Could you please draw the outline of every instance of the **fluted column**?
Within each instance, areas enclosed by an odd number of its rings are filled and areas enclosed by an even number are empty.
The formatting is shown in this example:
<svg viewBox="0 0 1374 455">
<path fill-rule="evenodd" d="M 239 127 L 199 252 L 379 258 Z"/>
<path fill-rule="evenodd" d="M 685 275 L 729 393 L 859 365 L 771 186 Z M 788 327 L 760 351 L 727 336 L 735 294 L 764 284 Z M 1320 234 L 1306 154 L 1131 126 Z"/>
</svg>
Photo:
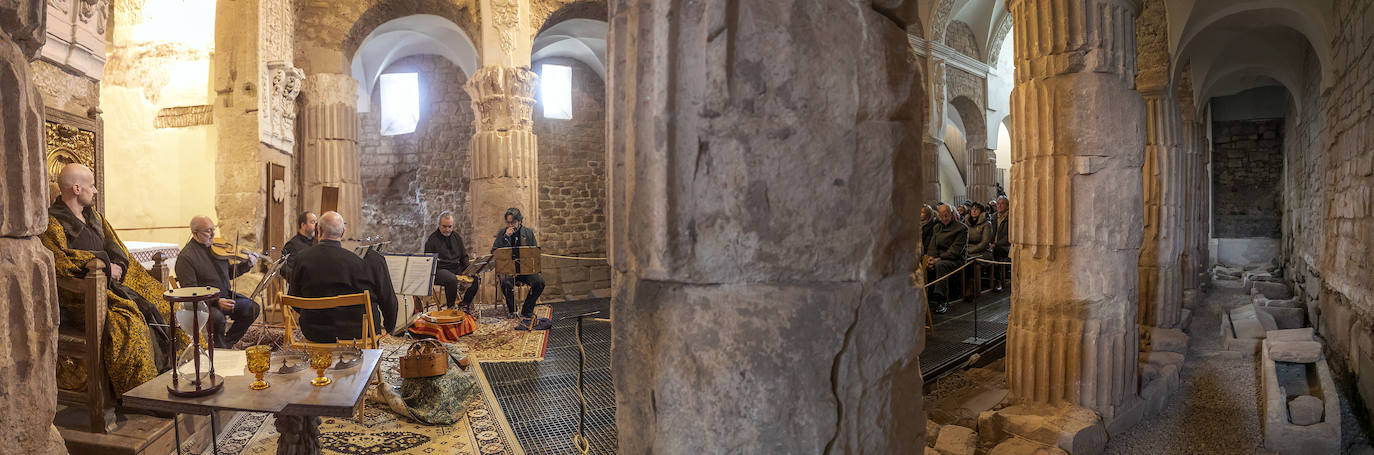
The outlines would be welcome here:
<svg viewBox="0 0 1374 455">
<path fill-rule="evenodd" d="M 532 113 L 537 75 L 523 67 L 486 66 L 478 70 L 468 81 L 465 88 L 471 98 L 475 114 L 475 133 L 471 140 L 472 175 L 470 184 L 472 219 L 475 235 L 481 240 L 493 235 L 504 226 L 503 215 L 508 208 L 518 207 L 524 216 L 524 224 L 536 229 L 539 227 L 537 140 L 532 128 Z"/>
<path fill-rule="evenodd" d="M 1146 106 L 1147 141 L 1143 174 L 1144 206 L 1144 230 L 1139 259 L 1139 322 L 1147 326 L 1170 328 L 1178 325 L 1182 303 L 1182 272 L 1180 268 L 1180 258 L 1185 248 L 1183 195 L 1189 188 L 1183 174 L 1185 157 L 1182 147 L 1182 125 L 1176 101 L 1170 87 L 1154 87 L 1141 90 Z"/>
<path fill-rule="evenodd" d="M 939 157 L 944 147 L 945 115 L 944 111 L 947 105 L 945 68 L 946 64 L 944 60 L 933 56 L 933 52 L 927 49 L 926 72 L 928 76 L 926 83 L 926 90 L 929 95 L 927 102 L 929 117 L 926 131 L 923 137 L 922 162 L 922 178 L 925 203 L 940 199 L 939 166 Z"/>
<path fill-rule="evenodd" d="M 357 112 L 357 81 L 348 75 L 335 73 L 319 73 L 307 75 L 303 92 L 304 106 L 300 116 L 304 144 L 302 157 L 305 210 L 320 211 L 325 187 L 338 188 L 338 211 L 347 220 L 361 226 L 361 185 L 357 138 L 359 128 Z"/>
<path fill-rule="evenodd" d="M 1201 125 L 1192 120 L 1191 116 L 1184 115 L 1182 145 L 1184 155 L 1184 174 L 1186 178 L 1185 213 L 1185 238 L 1183 246 L 1183 289 L 1194 290 L 1200 287 L 1199 273 L 1203 270 L 1202 264 L 1206 261 L 1205 250 L 1199 253 L 1198 248 L 1201 236 L 1201 244 L 1205 247 L 1206 234 L 1202 226 L 1201 199 L 1207 197 L 1203 183 L 1203 175 L 1205 171 L 1202 166 L 1200 147 L 1198 136 Z M 1191 103 L 1181 103 L 1184 110 L 1192 109 Z"/>
<path fill-rule="evenodd" d="M 1141 167 L 1144 153 L 1144 102 L 1132 88 L 1135 71 L 1134 19 L 1140 8 L 1135 0 L 1013 0 L 1009 6 L 1015 22 L 1016 85 L 1011 98 L 1013 145 L 1011 193 L 1014 206 L 1011 237 L 1015 264 L 1007 347 L 1008 384 L 1018 404 L 1068 404 L 1093 410 L 1109 420 L 1137 390 L 1137 263 L 1142 232 Z"/>
<path fill-rule="evenodd" d="M 969 200 L 985 203 L 996 196 L 996 166 L 995 155 L 992 150 L 984 148 L 969 149 L 969 182 L 967 190 L 967 196 Z"/>
</svg>

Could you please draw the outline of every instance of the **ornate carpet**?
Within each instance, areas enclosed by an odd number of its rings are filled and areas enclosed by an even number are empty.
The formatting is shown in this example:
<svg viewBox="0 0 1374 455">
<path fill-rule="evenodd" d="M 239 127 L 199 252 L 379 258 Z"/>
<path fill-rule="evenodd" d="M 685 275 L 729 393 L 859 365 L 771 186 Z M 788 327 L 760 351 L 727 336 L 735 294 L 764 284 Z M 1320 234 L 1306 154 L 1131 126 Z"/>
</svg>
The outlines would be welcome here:
<svg viewBox="0 0 1374 455">
<path fill-rule="evenodd" d="M 425 454 L 520 455 L 524 454 L 496 400 L 478 361 L 473 363 L 470 372 L 480 385 L 481 392 L 471 399 L 465 416 L 456 424 L 448 426 L 432 426 L 420 424 L 390 411 L 385 404 L 375 401 L 369 396 L 362 412 L 356 419 L 322 418 L 320 433 L 324 453 L 384 455 L 395 454 Z M 271 413 L 243 413 L 229 423 L 219 438 L 219 453 L 225 455 L 275 455 L 278 436 Z M 380 367 L 386 383 L 394 385 L 401 383 L 396 359 L 405 352 L 406 343 L 399 339 L 392 338 L 383 341 L 384 356 Z M 212 448 L 207 448 L 206 454 L 211 454 Z"/>
<path fill-rule="evenodd" d="M 479 325 L 477 330 L 460 338 L 456 344 L 465 346 L 479 361 L 486 362 L 540 361 L 544 360 L 549 330 L 535 331 L 514 330 L 519 321 L 512 319 L 479 318 Z M 534 312 L 537 317 L 550 318 L 552 314 L 552 308 L 548 305 L 537 305 Z"/>
</svg>

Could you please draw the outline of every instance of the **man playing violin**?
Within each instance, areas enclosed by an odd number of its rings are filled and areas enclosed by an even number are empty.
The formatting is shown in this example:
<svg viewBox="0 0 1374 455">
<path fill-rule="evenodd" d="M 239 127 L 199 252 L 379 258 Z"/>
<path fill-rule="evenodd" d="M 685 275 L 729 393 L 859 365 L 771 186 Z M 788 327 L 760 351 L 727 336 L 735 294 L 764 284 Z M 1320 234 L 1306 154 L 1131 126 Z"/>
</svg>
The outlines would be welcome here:
<svg viewBox="0 0 1374 455">
<path fill-rule="evenodd" d="M 220 298 L 210 306 L 211 335 L 217 348 L 228 349 L 235 345 L 260 314 L 258 304 L 241 294 L 232 291 L 230 281 L 250 270 L 256 263 L 259 256 L 249 253 L 240 258 L 234 258 L 233 264 L 227 255 L 214 252 L 215 226 L 207 216 L 195 216 L 190 223 L 192 237 L 178 255 L 175 270 L 179 284 L 183 287 L 209 286 L 221 290 Z M 226 318 L 233 319 L 233 324 L 226 329 Z"/>
</svg>

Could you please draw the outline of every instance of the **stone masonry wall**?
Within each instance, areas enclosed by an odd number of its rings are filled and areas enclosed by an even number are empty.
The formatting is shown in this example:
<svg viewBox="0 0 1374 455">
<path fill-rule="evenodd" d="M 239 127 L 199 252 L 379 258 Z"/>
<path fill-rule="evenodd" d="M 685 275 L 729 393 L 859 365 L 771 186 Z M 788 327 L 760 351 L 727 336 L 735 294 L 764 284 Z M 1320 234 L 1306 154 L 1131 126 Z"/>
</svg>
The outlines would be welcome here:
<svg viewBox="0 0 1374 455">
<path fill-rule="evenodd" d="M 1323 82 L 1316 57 L 1308 56 L 1303 92 L 1310 94 L 1302 102 L 1299 118 L 1290 120 L 1284 154 L 1288 170 L 1285 176 L 1284 254 L 1287 266 L 1285 278 L 1292 281 L 1310 308 L 1316 327 L 1328 347 L 1328 361 L 1350 386 L 1353 407 L 1374 415 L 1374 287 L 1369 282 L 1374 273 L 1374 118 L 1374 96 L 1369 92 L 1374 85 L 1374 21 L 1374 4 L 1361 0 L 1336 0 L 1332 8 L 1331 79 Z"/>
<path fill-rule="evenodd" d="M 946 32 L 946 44 L 956 50 L 963 54 L 978 60 L 982 59 L 980 49 L 972 29 L 969 25 L 961 21 L 951 21 Z"/>
<path fill-rule="evenodd" d="M 468 155 L 469 141 L 473 133 L 473 114 L 470 99 L 462 87 L 467 77 L 447 59 L 430 55 L 418 55 L 399 60 L 388 68 L 385 73 L 418 72 L 420 99 L 420 118 L 414 133 L 389 136 L 380 136 L 380 87 L 373 90 L 372 112 L 359 113 L 359 157 L 363 191 L 362 223 L 353 224 L 361 229 L 350 229 L 350 237 L 358 238 L 379 235 L 393 242 L 388 250 L 398 252 L 420 252 L 427 235 L 437 227 L 437 217 L 444 211 L 453 212 L 457 231 L 463 238 L 470 252 L 485 253 L 491 241 L 475 239 L 468 209 L 470 162 Z"/>
<path fill-rule="evenodd" d="M 546 253 L 580 257 L 605 257 L 607 249 L 605 208 L 606 194 L 605 157 L 605 86 L 600 76 L 589 67 L 575 60 L 564 58 L 547 58 L 533 63 L 532 68 L 538 72 L 541 64 L 567 65 L 572 68 L 572 120 L 544 118 L 542 101 L 535 105 L 533 120 L 539 146 L 539 202 L 541 217 L 540 243 Z M 606 261 L 574 260 L 546 257 L 542 267 L 547 286 L 544 296 L 551 298 L 560 297 L 581 298 L 593 290 L 610 288 L 610 273 Z"/>
<path fill-rule="evenodd" d="M 1257 120 L 1213 121 L 1213 207 L 1215 236 L 1221 238 L 1280 237 L 1283 154 L 1281 150 L 1283 119 L 1261 119 Z"/>
</svg>

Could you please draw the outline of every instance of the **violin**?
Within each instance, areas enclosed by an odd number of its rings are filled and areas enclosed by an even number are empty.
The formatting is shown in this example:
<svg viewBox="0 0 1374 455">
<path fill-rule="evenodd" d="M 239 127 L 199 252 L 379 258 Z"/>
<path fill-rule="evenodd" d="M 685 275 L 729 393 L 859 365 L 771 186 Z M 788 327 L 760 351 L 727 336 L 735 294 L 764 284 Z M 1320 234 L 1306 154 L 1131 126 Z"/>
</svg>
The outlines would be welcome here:
<svg viewBox="0 0 1374 455">
<path fill-rule="evenodd" d="M 261 254 L 239 247 L 237 243 L 231 244 L 221 237 L 217 237 L 213 239 L 210 249 L 213 255 L 219 258 L 235 261 L 246 261 L 255 260 L 262 257 Z"/>
</svg>

